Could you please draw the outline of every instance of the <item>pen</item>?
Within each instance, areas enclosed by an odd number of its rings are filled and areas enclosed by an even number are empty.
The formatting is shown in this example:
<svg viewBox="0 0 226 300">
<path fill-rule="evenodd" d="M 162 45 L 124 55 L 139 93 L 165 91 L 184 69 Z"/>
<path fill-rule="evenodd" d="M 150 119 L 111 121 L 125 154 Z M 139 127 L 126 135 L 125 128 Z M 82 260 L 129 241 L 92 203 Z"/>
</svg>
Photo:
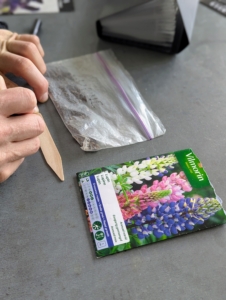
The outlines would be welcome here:
<svg viewBox="0 0 226 300">
<path fill-rule="evenodd" d="M 41 27 L 42 21 L 40 19 L 36 19 L 32 30 L 32 34 L 37 35 L 38 35 L 39 32 Z"/>
</svg>

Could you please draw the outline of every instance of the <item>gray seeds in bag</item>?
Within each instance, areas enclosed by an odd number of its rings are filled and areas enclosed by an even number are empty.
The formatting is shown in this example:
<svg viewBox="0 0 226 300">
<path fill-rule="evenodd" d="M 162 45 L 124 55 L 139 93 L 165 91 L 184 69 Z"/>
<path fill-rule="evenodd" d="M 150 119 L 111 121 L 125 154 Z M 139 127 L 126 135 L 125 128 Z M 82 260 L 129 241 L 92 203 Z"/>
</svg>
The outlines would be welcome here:
<svg viewBox="0 0 226 300">
<path fill-rule="evenodd" d="M 92 54 L 47 64 L 47 72 L 46 76 L 49 82 L 49 93 L 52 100 L 65 125 L 84 151 L 95 151 L 106 148 L 123 146 L 140 142 L 154 138 L 165 133 L 165 129 L 158 117 L 152 111 L 147 105 L 136 87 L 132 78 L 129 74 L 117 60 L 111 50 L 107 50 Z"/>
</svg>

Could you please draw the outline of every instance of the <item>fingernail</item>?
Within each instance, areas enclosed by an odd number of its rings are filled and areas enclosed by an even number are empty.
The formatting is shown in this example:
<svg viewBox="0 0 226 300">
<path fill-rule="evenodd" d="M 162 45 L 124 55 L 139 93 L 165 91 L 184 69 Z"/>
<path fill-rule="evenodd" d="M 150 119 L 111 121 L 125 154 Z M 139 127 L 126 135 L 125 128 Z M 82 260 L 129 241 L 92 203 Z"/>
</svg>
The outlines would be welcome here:
<svg viewBox="0 0 226 300">
<path fill-rule="evenodd" d="M 37 105 L 33 110 L 33 113 L 38 113 L 39 111 L 39 109 Z"/>
<path fill-rule="evenodd" d="M 40 97 L 40 102 L 46 102 L 48 99 L 48 92 L 47 92 Z"/>
</svg>

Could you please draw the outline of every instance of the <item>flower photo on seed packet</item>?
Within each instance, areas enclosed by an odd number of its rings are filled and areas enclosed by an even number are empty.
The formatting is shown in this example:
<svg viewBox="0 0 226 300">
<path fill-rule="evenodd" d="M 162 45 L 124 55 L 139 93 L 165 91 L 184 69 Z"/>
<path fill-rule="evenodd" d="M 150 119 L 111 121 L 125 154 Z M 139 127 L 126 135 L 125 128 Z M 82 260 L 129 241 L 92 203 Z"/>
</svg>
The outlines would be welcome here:
<svg viewBox="0 0 226 300">
<path fill-rule="evenodd" d="M 199 225 L 203 225 L 208 219 L 221 209 L 221 204 L 213 196 L 209 198 L 209 190 L 204 191 L 200 195 L 200 191 L 192 191 L 192 187 L 188 181 L 183 171 L 182 171 L 174 154 L 152 158 L 142 161 L 130 162 L 117 169 L 115 173 L 111 173 L 112 182 L 115 187 L 117 197 L 130 237 L 131 242 L 136 246 L 139 246 L 140 242 L 149 244 L 157 239 L 170 237 L 186 231 L 190 231 Z"/>
<path fill-rule="evenodd" d="M 88 175 L 104 172 L 108 172 L 115 190 L 116 196 L 128 233 L 130 241 L 127 245 L 112 248 L 98 251 L 98 255 L 103 256 L 136 247 L 152 243 L 207 228 L 219 225 L 226 222 L 226 217 L 219 198 L 216 194 L 200 162 L 190 149 L 164 155 L 157 156 L 135 161 L 130 161 L 120 165 L 114 165 L 89 171 Z"/>
</svg>

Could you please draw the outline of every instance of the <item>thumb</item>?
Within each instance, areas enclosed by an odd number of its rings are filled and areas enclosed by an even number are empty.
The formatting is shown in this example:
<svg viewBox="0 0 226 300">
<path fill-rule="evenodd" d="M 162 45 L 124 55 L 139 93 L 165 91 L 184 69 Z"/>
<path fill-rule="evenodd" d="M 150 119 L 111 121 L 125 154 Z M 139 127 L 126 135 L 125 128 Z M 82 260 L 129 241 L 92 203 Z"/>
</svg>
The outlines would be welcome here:
<svg viewBox="0 0 226 300">
<path fill-rule="evenodd" d="M 3 90 L 7 89 L 4 78 L 0 75 L 0 90 Z"/>
</svg>

